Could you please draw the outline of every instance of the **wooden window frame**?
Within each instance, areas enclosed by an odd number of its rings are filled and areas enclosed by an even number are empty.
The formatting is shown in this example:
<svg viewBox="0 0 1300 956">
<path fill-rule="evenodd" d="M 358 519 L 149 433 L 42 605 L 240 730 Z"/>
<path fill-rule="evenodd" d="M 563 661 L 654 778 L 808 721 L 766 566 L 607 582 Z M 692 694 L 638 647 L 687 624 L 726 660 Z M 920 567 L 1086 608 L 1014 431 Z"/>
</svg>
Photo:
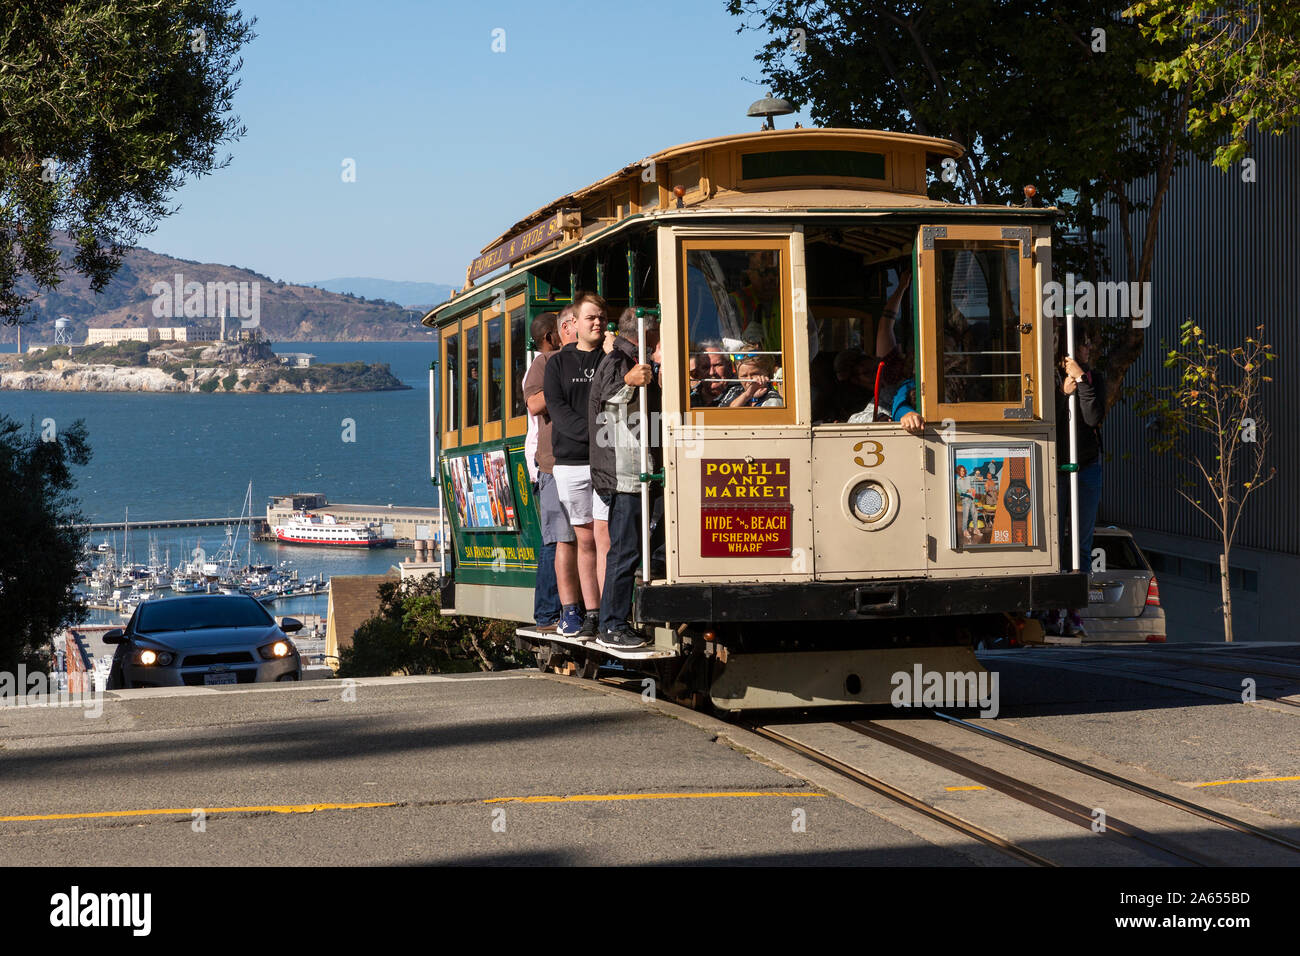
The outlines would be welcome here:
<svg viewBox="0 0 1300 956">
<path fill-rule="evenodd" d="M 792 238 L 788 235 L 732 238 L 684 237 L 678 239 L 678 301 L 681 343 L 679 356 L 681 409 L 701 425 L 794 425 L 797 421 L 796 399 L 800 370 L 795 368 L 793 299 L 792 294 Z M 739 408 L 693 407 L 690 403 L 689 359 L 691 346 L 687 294 L 688 273 L 687 256 L 692 250 L 719 251 L 735 250 L 750 251 L 777 250 L 781 255 L 782 360 L 781 394 L 785 400 L 782 408 Z"/>
<path fill-rule="evenodd" d="M 484 394 L 483 383 L 483 360 L 485 352 L 480 312 L 475 312 L 460 321 L 461 363 L 462 371 L 460 389 L 461 415 L 460 419 L 461 431 L 461 447 L 478 444 L 481 440 L 482 411 Z M 479 329 L 479 337 L 479 426 L 469 427 L 464 425 L 464 412 L 467 405 L 468 361 L 468 333 L 469 329 Z"/>
<path fill-rule="evenodd" d="M 442 363 L 441 397 L 442 403 L 442 447 L 447 448 L 455 448 L 460 446 L 460 409 L 463 397 L 460 392 L 462 376 L 461 371 L 461 349 L 460 326 L 458 321 L 443 327 L 440 336 L 440 347 Z M 449 387 L 449 379 L 454 380 L 454 389 Z M 453 345 L 456 352 L 455 356 L 451 354 Z M 448 336 L 454 336 L 454 341 Z"/>
<path fill-rule="evenodd" d="M 1043 411 L 1034 395 L 1038 392 L 1040 324 L 1039 306 L 1033 255 L 1025 256 L 1023 239 L 1005 235 L 1006 224 L 992 225 L 945 225 L 941 234 L 927 234 L 934 226 L 919 226 L 916 246 L 918 269 L 916 280 L 920 364 L 922 380 L 918 385 L 919 410 L 926 421 L 982 422 L 1039 421 L 1043 419 Z M 1020 337 L 1021 398 L 1017 403 L 991 402 L 945 402 L 939 400 L 939 366 L 942 344 L 936 299 L 937 255 L 954 244 L 976 242 L 986 249 L 1015 249 L 1019 266 L 1020 290 L 1020 323 L 1031 325 L 1031 330 Z"/>
<path fill-rule="evenodd" d="M 498 313 L 489 306 L 481 311 L 481 342 L 483 370 L 481 376 L 481 394 L 482 414 L 480 436 L 481 441 L 501 440 L 504 418 L 507 413 L 509 368 L 508 361 L 508 311 Z M 489 326 L 494 320 L 501 323 L 502 336 L 501 349 L 503 368 L 503 380 L 501 389 L 502 411 L 502 419 L 488 419 L 489 405 L 491 364 Z"/>
<path fill-rule="evenodd" d="M 525 413 L 520 416 L 511 416 L 515 389 L 522 389 L 522 378 L 517 385 L 511 376 L 514 344 L 510 332 L 510 316 L 517 309 L 523 309 L 524 326 L 522 344 L 524 351 L 523 372 L 526 377 L 529 366 L 527 344 L 530 334 L 530 326 L 526 291 L 520 291 L 508 299 L 505 304 L 506 368 L 507 381 L 503 413 L 506 417 L 505 424 L 505 433 L 508 438 L 526 434 L 528 418 L 525 401 Z"/>
</svg>

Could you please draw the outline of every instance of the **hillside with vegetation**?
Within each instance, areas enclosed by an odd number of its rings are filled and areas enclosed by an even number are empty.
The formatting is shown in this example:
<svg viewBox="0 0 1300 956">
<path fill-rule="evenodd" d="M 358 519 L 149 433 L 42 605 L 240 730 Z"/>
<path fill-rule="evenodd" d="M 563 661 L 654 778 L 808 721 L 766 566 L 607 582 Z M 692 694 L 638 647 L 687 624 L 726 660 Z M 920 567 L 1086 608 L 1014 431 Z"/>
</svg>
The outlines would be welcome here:
<svg viewBox="0 0 1300 956">
<path fill-rule="evenodd" d="M 64 277 L 57 289 L 37 298 L 28 308 L 22 322 L 23 345 L 54 342 L 54 321 L 63 315 L 71 320 L 70 339 L 78 344 L 86 341 L 86 329 L 203 324 L 216 325 L 217 316 L 190 318 L 155 315 L 155 283 L 173 284 L 179 273 L 185 282 L 257 283 L 261 335 L 271 341 L 389 341 L 427 337 L 429 331 L 418 324 L 421 314 L 391 302 L 278 281 L 249 269 L 180 259 L 136 247 L 127 253 L 120 268 L 100 294 L 91 292 L 89 280 L 71 268 L 72 245 L 60 234 L 55 244 L 65 262 Z M 12 325 L 0 325 L 0 342 L 15 343 L 17 333 Z M 232 315 L 227 319 L 228 327 L 239 327 L 239 318 Z"/>
</svg>

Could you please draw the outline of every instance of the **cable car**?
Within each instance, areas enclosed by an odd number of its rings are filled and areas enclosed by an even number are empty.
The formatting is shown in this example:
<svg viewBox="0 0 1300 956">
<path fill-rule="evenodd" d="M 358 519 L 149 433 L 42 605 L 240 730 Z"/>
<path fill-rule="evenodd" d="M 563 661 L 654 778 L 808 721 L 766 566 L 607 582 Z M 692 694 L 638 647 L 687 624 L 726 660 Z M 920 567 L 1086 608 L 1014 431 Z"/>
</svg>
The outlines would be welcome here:
<svg viewBox="0 0 1300 956">
<path fill-rule="evenodd" d="M 1058 535 L 1053 328 L 1040 317 L 1043 284 L 1051 279 L 1051 209 L 951 204 L 927 198 L 927 170 L 962 157 L 962 146 L 942 139 L 878 131 L 795 128 L 718 137 L 665 149 L 534 211 L 490 243 L 468 268 L 464 289 L 423 317 L 440 334 L 439 401 L 431 411 L 435 467 L 452 541 L 443 611 L 523 622 L 518 640 L 540 663 L 593 675 L 601 663 L 620 656 L 660 677 L 665 694 L 705 696 L 723 711 L 888 702 L 900 673 L 980 671 L 971 646 L 1015 632 L 1033 610 L 1087 605 L 1086 574 L 1062 572 Z M 634 623 L 654 635 L 650 649 L 618 653 L 532 626 L 533 584 L 540 544 L 537 507 L 523 451 L 527 417 L 520 384 L 531 357 L 527 332 L 535 315 L 563 308 L 582 289 L 604 297 L 612 320 L 626 307 L 660 320 L 663 413 L 640 432 L 663 449 L 663 473 L 640 477 L 662 500 L 663 556 L 644 564 L 633 604 Z M 766 372 L 760 402 L 750 378 Z"/>
</svg>

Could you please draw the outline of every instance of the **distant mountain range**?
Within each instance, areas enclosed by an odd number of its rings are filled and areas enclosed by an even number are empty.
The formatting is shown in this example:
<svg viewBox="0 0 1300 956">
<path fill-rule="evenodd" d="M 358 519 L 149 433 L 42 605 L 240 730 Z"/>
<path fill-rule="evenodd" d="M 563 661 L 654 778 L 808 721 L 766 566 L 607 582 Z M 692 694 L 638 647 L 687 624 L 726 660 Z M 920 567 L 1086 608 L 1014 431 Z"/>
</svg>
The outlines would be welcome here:
<svg viewBox="0 0 1300 956">
<path fill-rule="evenodd" d="M 367 279 L 330 279 L 316 287 L 280 282 L 250 269 L 185 260 L 139 248 L 128 251 L 118 272 L 100 294 L 91 293 L 88 280 L 71 270 L 72 246 L 62 235 L 55 239 L 65 263 L 64 280 L 55 290 L 35 299 L 23 321 L 22 345 L 54 342 L 56 318 L 70 318 L 69 336 L 74 343 L 85 342 L 87 328 L 122 328 L 148 326 L 218 325 L 218 309 L 210 307 L 212 294 L 192 299 L 187 292 L 180 303 L 173 303 L 174 294 L 163 296 L 159 282 L 174 290 L 194 281 L 209 289 L 218 284 L 244 284 L 245 306 L 256 290 L 258 323 L 263 335 L 271 341 L 377 341 L 424 337 L 430 332 L 418 324 L 423 311 L 403 306 L 406 302 L 436 304 L 448 298 L 449 285 Z M 15 343 L 16 331 L 13 326 L 0 324 L 0 342 Z M 227 306 L 227 326 L 238 328 L 244 316 Z M 184 305 L 193 304 L 188 315 Z"/>
<path fill-rule="evenodd" d="M 385 300 L 395 302 L 407 308 L 425 310 L 446 301 L 457 287 L 447 284 L 424 282 L 388 280 L 359 277 L 317 280 L 306 284 L 337 293 L 348 293 L 364 298 Z"/>
</svg>

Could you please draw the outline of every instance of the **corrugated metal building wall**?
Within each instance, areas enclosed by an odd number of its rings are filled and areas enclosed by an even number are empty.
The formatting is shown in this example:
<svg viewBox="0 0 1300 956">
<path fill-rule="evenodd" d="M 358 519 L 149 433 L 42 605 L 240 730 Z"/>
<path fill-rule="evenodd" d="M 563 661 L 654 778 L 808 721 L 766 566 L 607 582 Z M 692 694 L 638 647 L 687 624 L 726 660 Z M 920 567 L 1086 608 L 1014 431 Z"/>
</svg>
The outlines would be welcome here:
<svg viewBox="0 0 1300 956">
<path fill-rule="evenodd" d="M 1234 545 L 1300 556 L 1300 354 L 1300 135 L 1293 135 L 1257 137 L 1253 152 L 1256 182 L 1243 182 L 1240 164 L 1226 174 L 1197 160 L 1175 173 L 1161 217 L 1152 280 L 1153 311 L 1143 356 L 1127 373 L 1126 384 L 1137 385 L 1145 371 L 1159 382 L 1172 381 L 1171 370 L 1164 369 L 1161 340 L 1174 344 L 1183 320 L 1194 318 L 1212 341 L 1239 345 L 1261 323 L 1279 358 L 1272 364 L 1274 382 L 1264 387 L 1263 418 L 1272 425 L 1269 458 L 1279 474 L 1248 501 Z M 1179 463 L 1149 450 L 1146 431 L 1129 404 L 1116 404 L 1108 417 L 1104 433 L 1109 458 L 1101 515 L 1107 523 L 1217 541 L 1216 529 L 1172 491 Z M 1128 279 L 1118 213 L 1111 208 L 1112 221 L 1104 236 L 1114 279 Z M 1140 242 L 1146 216 L 1133 217 L 1134 242 Z"/>
<path fill-rule="evenodd" d="M 1269 463 L 1277 469 L 1277 477 L 1251 497 L 1242 516 L 1230 558 L 1235 640 L 1296 640 L 1294 596 L 1300 577 L 1300 133 L 1283 137 L 1257 136 L 1253 151 L 1255 182 L 1244 182 L 1240 163 L 1227 174 L 1197 160 L 1176 172 L 1161 215 L 1152 280 L 1152 317 L 1142 358 L 1128 370 L 1125 385 L 1138 385 L 1146 372 L 1154 382 L 1170 382 L 1173 374 L 1164 368 L 1161 340 L 1174 344 L 1182 322 L 1191 317 L 1206 330 L 1209 340 L 1238 345 L 1261 323 L 1277 355 L 1259 416 L 1270 424 Z M 1146 425 L 1134 413 L 1130 402 L 1114 405 L 1103 428 L 1108 456 L 1099 522 L 1132 529 L 1157 571 L 1170 641 L 1223 640 L 1218 563 L 1221 545 L 1216 528 L 1173 490 L 1185 469 L 1176 457 L 1151 452 Z M 1118 213 L 1111 207 L 1112 222 L 1102 237 L 1111 259 L 1109 280 L 1129 280 Z M 1146 216 L 1134 216 L 1133 233 L 1139 243 Z"/>
</svg>

